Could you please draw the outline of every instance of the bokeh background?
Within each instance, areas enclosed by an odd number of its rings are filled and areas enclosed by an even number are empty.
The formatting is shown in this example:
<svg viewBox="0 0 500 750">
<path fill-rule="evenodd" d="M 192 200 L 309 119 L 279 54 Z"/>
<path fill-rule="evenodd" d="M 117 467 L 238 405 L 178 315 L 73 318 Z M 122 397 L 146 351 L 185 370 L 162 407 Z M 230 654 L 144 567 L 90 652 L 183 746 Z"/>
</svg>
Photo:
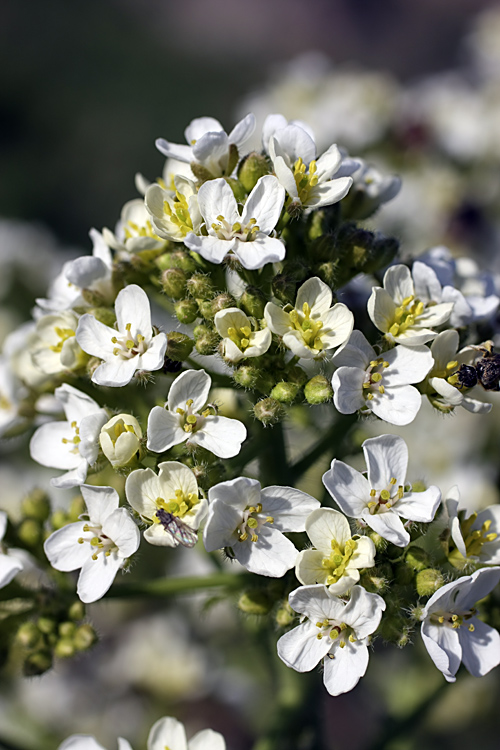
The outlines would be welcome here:
<svg viewBox="0 0 500 750">
<path fill-rule="evenodd" d="M 124 202 L 135 196 L 134 175 L 139 171 L 151 180 L 162 173 L 163 159 L 153 146 L 157 136 L 183 143 L 183 129 L 194 116 L 212 115 L 230 129 L 240 114 L 269 111 L 310 120 L 325 148 L 333 139 L 407 179 L 400 200 L 380 214 L 382 225 L 400 236 L 407 257 L 445 241 L 457 255 L 469 254 L 490 270 L 499 270 L 500 79 L 494 49 L 500 49 L 500 32 L 484 13 L 499 5 L 487 0 L 257 0 L 244 3 L 234 0 L 87 0 L 78 4 L 59 0 L 3 0 L 0 9 L 0 337 L 28 317 L 35 295 L 41 295 L 64 257 L 90 251 L 89 228 L 114 227 Z M 273 698 L 273 687 L 257 621 L 242 626 L 233 604 L 212 603 L 198 619 L 200 600 L 182 600 L 169 607 L 102 602 L 91 613 L 103 640 L 94 651 L 43 676 L 21 682 L 4 673 L 0 701 L 0 747 L 9 750 L 49 750 L 74 731 L 94 733 L 111 750 L 119 734 L 144 747 L 148 727 L 163 714 L 185 719 L 191 733 L 208 725 L 226 734 L 229 750 L 248 750 L 266 721 Z M 316 696 L 327 748 L 350 746 L 351 750 L 411 750 L 417 747 L 445 750 L 467 743 L 488 750 L 498 747 L 499 676 L 494 672 L 480 682 L 462 673 L 457 684 L 438 694 L 434 692 L 444 682 L 415 637 L 417 655 L 377 646 L 368 675 L 353 693 L 333 700 L 323 691 Z M 498 418 L 474 422 L 473 415 L 458 415 L 453 425 L 424 409 L 412 429 L 415 472 L 446 489 L 458 481 L 471 508 L 498 502 Z M 15 508 L 22 495 L 37 482 L 46 484 L 51 473 L 32 475 L 15 462 L 19 443 L 2 444 L 2 507 Z M 183 560 L 149 561 L 152 576 L 182 571 Z M 444 449 L 429 456 L 425 436 L 431 432 Z M 189 564 L 202 573 L 204 560 Z M 322 466 L 308 480 L 317 483 Z"/>
</svg>

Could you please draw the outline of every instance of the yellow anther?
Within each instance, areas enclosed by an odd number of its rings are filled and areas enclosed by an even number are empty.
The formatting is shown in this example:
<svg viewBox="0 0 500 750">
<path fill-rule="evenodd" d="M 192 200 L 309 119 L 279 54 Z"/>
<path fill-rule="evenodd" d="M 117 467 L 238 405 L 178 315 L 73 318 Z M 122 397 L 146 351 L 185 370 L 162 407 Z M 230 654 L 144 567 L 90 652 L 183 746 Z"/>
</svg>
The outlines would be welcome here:
<svg viewBox="0 0 500 750">
<path fill-rule="evenodd" d="M 444 622 L 444 615 L 443 617 L 442 615 L 438 617 L 438 620 L 439 624 L 443 624 Z"/>
<path fill-rule="evenodd" d="M 459 616 L 455 614 L 454 613 L 451 617 L 452 622 L 456 622 L 459 618 Z"/>
<path fill-rule="evenodd" d="M 469 632 L 473 632 L 475 631 L 475 627 L 472 623 L 468 625 L 468 628 Z"/>
<path fill-rule="evenodd" d="M 140 344 L 141 343 L 145 340 L 145 337 L 141 334 L 137 334 L 137 340 Z"/>
<path fill-rule="evenodd" d="M 401 500 L 403 498 L 404 494 L 404 487 L 400 485 L 398 488 L 398 492 L 397 495 L 399 500 Z"/>
<path fill-rule="evenodd" d="M 90 529 L 88 524 L 84 524 L 83 529 L 84 532 L 88 532 Z"/>
<path fill-rule="evenodd" d="M 127 323 L 125 327 L 126 329 L 126 330 L 130 332 L 131 328 L 131 323 Z"/>
<path fill-rule="evenodd" d="M 349 637 L 349 641 L 352 643 L 356 642 L 356 639 L 354 635 L 352 634 L 350 634 Z"/>
<path fill-rule="evenodd" d="M 394 477 L 391 477 L 389 483 L 392 485 L 396 485 L 397 481 L 398 480 Z"/>
<path fill-rule="evenodd" d="M 306 302 L 304 302 L 302 308 L 302 310 L 305 316 L 308 317 L 309 317 L 311 310 L 311 309 L 308 303 Z"/>
<path fill-rule="evenodd" d="M 251 541 L 255 543 L 256 542 L 258 541 L 258 535 L 254 534 L 253 534 L 251 538 Z"/>
<path fill-rule="evenodd" d="M 186 402 L 186 406 L 188 407 L 192 406 L 193 403 L 193 399 L 188 399 Z"/>
<path fill-rule="evenodd" d="M 371 383 L 370 382 L 366 382 L 362 384 L 362 387 L 365 389 L 369 389 L 371 387 Z"/>
<path fill-rule="evenodd" d="M 232 228 L 233 232 L 238 233 L 240 233 L 242 229 L 241 223 L 239 222 L 235 222 L 232 226 Z"/>
<path fill-rule="evenodd" d="M 389 362 L 384 360 L 382 363 L 382 366 L 385 368 L 389 367 Z"/>
<path fill-rule="evenodd" d="M 370 497 L 375 497 L 377 493 L 375 489 L 371 489 L 370 492 Z"/>
<path fill-rule="evenodd" d="M 119 354 L 120 350 L 119 348 L 114 348 L 113 351 L 113 355 L 117 356 Z"/>
<path fill-rule="evenodd" d="M 403 307 L 407 307 L 414 299 L 414 295 L 411 295 L 403 299 L 402 306 Z"/>
<path fill-rule="evenodd" d="M 223 215 L 219 215 L 215 218 L 217 218 L 217 221 L 222 222 L 225 220 Z"/>
<path fill-rule="evenodd" d="M 378 388 L 379 393 L 383 395 L 385 392 L 385 387 L 382 385 L 381 384 Z"/>
<path fill-rule="evenodd" d="M 239 536 L 239 541 L 246 541 L 248 537 L 248 533 L 245 532 Z"/>
<path fill-rule="evenodd" d="M 492 532 L 492 533 L 485 535 L 485 541 L 487 542 L 491 542 L 495 540 L 498 536 L 498 534 Z"/>
<path fill-rule="evenodd" d="M 267 516 L 265 522 L 271 524 L 275 523 L 274 522 L 274 517 L 270 516 Z"/>
<path fill-rule="evenodd" d="M 366 397 L 368 401 L 369 400 L 373 400 L 374 396 L 374 394 L 370 392 L 371 393 L 368 393 Z"/>
<path fill-rule="evenodd" d="M 250 337 L 252 332 L 250 327 L 248 326 L 243 326 L 245 327 L 241 327 L 240 330 L 245 337 L 248 338 Z"/>
<path fill-rule="evenodd" d="M 344 648 L 346 644 L 344 640 L 341 640 L 339 644 L 341 648 Z"/>
<path fill-rule="evenodd" d="M 256 508 L 256 512 L 259 513 L 263 512 L 262 511 L 262 504 L 260 503 L 258 503 Z"/>
<path fill-rule="evenodd" d="M 78 537 L 78 542 L 79 544 L 83 544 L 84 542 L 84 540 L 81 536 L 79 539 Z"/>
<path fill-rule="evenodd" d="M 316 627 L 321 628 L 323 627 L 323 623 L 321 622 L 316 622 Z"/>
<path fill-rule="evenodd" d="M 456 361 L 451 361 L 447 363 L 446 368 L 448 370 L 453 370 L 457 368 L 458 366 L 458 361 L 454 360 Z"/>
<path fill-rule="evenodd" d="M 374 501 L 369 501 L 367 504 L 367 506 L 369 509 L 378 505 L 378 503 Z"/>
<path fill-rule="evenodd" d="M 425 308 L 423 302 L 420 301 L 416 306 L 414 311 L 414 315 L 417 317 L 423 314 Z"/>
<path fill-rule="evenodd" d="M 321 640 L 323 638 L 323 634 L 322 633 L 318 633 L 316 637 L 317 637 L 318 640 Z"/>
<path fill-rule="evenodd" d="M 92 560 L 96 561 L 98 558 L 97 552 L 96 554 L 95 552 L 92 556 Z"/>
<path fill-rule="evenodd" d="M 119 341 L 118 340 L 116 336 L 114 336 L 111 338 L 111 342 L 115 344 Z"/>
<path fill-rule="evenodd" d="M 247 348 L 250 342 L 248 338 L 242 338 L 241 341 L 241 347 L 243 348 Z"/>
<path fill-rule="evenodd" d="M 395 323 L 389 328 L 389 332 L 392 336 L 396 337 L 399 333 L 399 325 L 396 323 Z"/>
</svg>

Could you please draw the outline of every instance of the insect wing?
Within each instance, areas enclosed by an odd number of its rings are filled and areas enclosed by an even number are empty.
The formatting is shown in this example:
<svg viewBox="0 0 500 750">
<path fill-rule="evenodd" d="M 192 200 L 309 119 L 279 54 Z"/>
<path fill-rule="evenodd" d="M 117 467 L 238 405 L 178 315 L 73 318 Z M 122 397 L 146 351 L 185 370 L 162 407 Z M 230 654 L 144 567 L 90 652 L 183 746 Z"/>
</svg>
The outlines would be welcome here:
<svg viewBox="0 0 500 750">
<path fill-rule="evenodd" d="M 193 547 L 196 543 L 198 539 L 197 532 L 194 531 L 177 517 L 161 509 L 157 511 L 157 515 L 165 530 L 173 536 L 176 541 L 186 547 Z"/>
</svg>

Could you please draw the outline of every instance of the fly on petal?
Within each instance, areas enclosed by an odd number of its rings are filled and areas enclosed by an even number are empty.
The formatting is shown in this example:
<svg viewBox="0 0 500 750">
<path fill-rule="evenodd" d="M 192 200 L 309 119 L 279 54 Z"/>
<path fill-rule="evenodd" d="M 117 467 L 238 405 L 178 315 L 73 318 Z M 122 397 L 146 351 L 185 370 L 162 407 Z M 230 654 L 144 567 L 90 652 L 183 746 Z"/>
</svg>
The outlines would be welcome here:
<svg viewBox="0 0 500 750">
<path fill-rule="evenodd" d="M 156 515 L 165 530 L 169 533 L 182 545 L 189 548 L 194 546 L 198 540 L 197 532 L 194 531 L 177 517 L 161 508 L 157 510 Z"/>
</svg>

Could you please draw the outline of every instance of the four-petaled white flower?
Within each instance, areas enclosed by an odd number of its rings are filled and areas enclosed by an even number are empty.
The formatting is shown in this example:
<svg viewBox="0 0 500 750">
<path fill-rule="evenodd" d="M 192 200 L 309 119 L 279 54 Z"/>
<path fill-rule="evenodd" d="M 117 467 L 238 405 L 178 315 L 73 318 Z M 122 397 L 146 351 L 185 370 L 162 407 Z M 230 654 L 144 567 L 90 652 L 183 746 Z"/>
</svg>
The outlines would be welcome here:
<svg viewBox="0 0 500 750">
<path fill-rule="evenodd" d="M 137 370 L 153 371 L 159 369 L 163 366 L 167 340 L 165 332 L 153 335 L 150 306 L 147 295 L 141 287 L 133 284 L 124 288 L 118 295 L 115 302 L 115 309 L 117 321 L 117 330 L 103 324 L 90 314 L 83 315 L 80 319 L 76 335 L 77 340 L 83 350 L 89 354 L 104 360 L 96 369 L 92 375 L 92 381 L 99 385 L 108 386 L 123 386 L 129 383 Z"/>
<path fill-rule="evenodd" d="M 475 604 L 489 594 L 500 580 L 500 567 L 478 569 L 472 575 L 462 577 L 443 586 L 430 598 L 423 610 L 420 618 L 422 622 L 421 632 L 424 644 L 432 660 L 448 682 L 453 682 L 461 662 L 474 677 L 483 676 L 500 663 L 500 635 L 495 629 L 478 619 Z"/>
<path fill-rule="evenodd" d="M 250 138 L 255 128 L 255 118 L 254 114 L 249 114 L 238 122 L 229 135 L 224 131 L 220 122 L 211 117 L 203 117 L 194 119 L 185 130 L 186 141 L 190 145 L 174 144 L 163 139 L 157 139 L 155 145 L 162 154 L 182 162 L 199 164 L 214 177 L 230 176 L 237 164 L 242 145 Z"/>
<path fill-rule="evenodd" d="M 214 323 L 219 335 L 223 338 L 222 345 L 223 356 L 231 362 L 235 363 L 245 358 L 260 356 L 268 350 L 272 342 L 272 335 L 269 328 L 254 330 L 256 323 L 238 308 L 231 307 L 220 311 L 215 315 Z"/>
<path fill-rule="evenodd" d="M 211 377 L 203 370 L 188 370 L 177 377 L 169 389 L 167 404 L 168 410 L 159 406 L 154 407 L 149 414 L 147 432 L 147 446 L 149 450 L 159 453 L 166 451 L 173 446 L 186 441 L 191 445 L 200 446 L 222 458 L 230 458 L 237 455 L 246 436 L 246 428 L 240 421 L 224 417 L 215 416 L 210 408 L 205 409 L 211 385 Z"/>
<path fill-rule="evenodd" d="M 431 328 L 440 325 L 450 317 L 454 304 L 453 302 L 445 302 L 437 304 L 424 293 L 425 289 L 424 285 L 419 282 L 419 289 L 422 293 L 423 299 L 419 298 L 415 284 L 409 269 L 405 264 L 399 264 L 390 267 L 385 273 L 383 281 L 383 287 L 374 287 L 368 302 L 368 313 L 375 326 L 384 333 L 388 340 L 408 346 L 414 346 L 424 344 L 434 338 L 437 334 Z"/>
<path fill-rule="evenodd" d="M 36 340 L 31 348 L 31 357 L 34 365 L 45 374 L 53 374 L 60 373 L 65 370 L 76 370 L 84 366 L 88 359 L 77 341 L 75 335 L 79 321 L 78 316 L 72 311 L 67 310 L 52 314 L 44 315 L 37 320 L 36 327 Z"/>
<path fill-rule="evenodd" d="M 207 511 L 207 499 L 199 499 L 197 482 L 194 474 L 189 468 L 180 462 L 171 461 L 158 464 L 159 474 L 149 469 L 138 469 L 128 476 L 125 489 L 128 502 L 149 526 L 144 533 L 144 539 L 154 545 L 176 547 L 180 542 L 161 522 L 157 512 L 161 509 L 174 516 L 191 529 L 196 532 Z"/>
<path fill-rule="evenodd" d="M 202 222 L 202 218 L 199 207 L 196 186 L 192 180 L 180 175 L 175 177 L 175 194 L 173 195 L 157 184 L 153 184 L 147 189 L 145 197 L 145 206 L 151 218 L 154 230 L 161 238 L 177 242 L 183 242 L 185 237 L 192 232 L 199 233 Z"/>
<path fill-rule="evenodd" d="M 316 276 L 309 279 L 299 288 L 294 308 L 282 308 L 270 301 L 265 308 L 265 319 L 270 330 L 283 337 L 283 342 L 297 357 L 309 359 L 321 357 L 329 350 L 343 344 L 349 337 L 353 329 L 354 319 L 352 312 L 343 303 L 336 303 L 332 308 L 332 290 Z"/>
<path fill-rule="evenodd" d="M 348 516 L 359 519 L 381 536 L 397 546 L 404 547 L 410 543 L 410 537 L 402 522 L 401 517 L 409 520 L 428 523 L 432 521 L 440 501 L 441 493 L 437 487 L 433 486 L 422 492 L 405 491 L 405 482 L 408 460 L 408 451 L 405 441 L 397 435 L 383 435 L 366 441 L 362 444 L 368 471 L 368 478 L 343 462 L 334 458 L 330 470 L 323 475 L 323 484 L 344 513 Z"/>
<path fill-rule="evenodd" d="M 332 378 L 332 387 L 334 391 L 334 403 L 340 413 L 349 414 L 359 410 L 367 411 L 392 424 L 405 425 L 413 421 L 420 408 L 422 399 L 419 391 L 410 384 L 422 382 L 433 365 L 433 357 L 427 346 L 406 347 L 399 345 L 379 356 L 360 331 L 354 330 L 348 341 L 332 358 L 332 363 L 338 367 Z"/>
<path fill-rule="evenodd" d="M 431 352 L 434 360 L 434 364 L 425 381 L 423 389 L 432 405 L 444 412 L 451 412 L 455 407 L 460 406 L 470 412 L 483 414 L 491 411 L 492 405 L 472 398 L 468 394 L 468 389 L 459 389 L 460 384 L 457 373 L 462 364 L 471 365 L 483 353 L 477 348 L 469 346 L 457 352 L 459 344 L 459 333 L 454 330 L 446 330 L 437 335 L 431 346 Z"/>
<path fill-rule="evenodd" d="M 461 569 L 467 566 L 500 565 L 500 505 L 494 505 L 486 508 L 479 513 L 475 511 L 466 517 L 466 510 L 459 511 L 459 488 L 455 486 L 450 489 L 444 502 L 448 518 L 448 525 L 455 548 L 448 554 L 448 560 L 456 567 Z"/>
<path fill-rule="evenodd" d="M 10 583 L 19 571 L 20 572 L 23 568 L 23 563 L 16 556 L 16 550 L 6 550 L 2 542 L 6 532 L 8 519 L 7 515 L 4 511 L 0 511 L 0 588 L 2 588 Z"/>
<path fill-rule="evenodd" d="M 101 598 L 109 589 L 119 569 L 123 567 L 129 557 L 135 553 L 139 546 L 140 540 L 139 530 L 126 508 L 119 508 L 119 495 L 112 487 L 97 487 L 83 484 L 80 489 L 88 510 L 88 519 L 69 524 L 54 532 L 45 542 L 44 550 L 52 566 L 57 570 L 65 572 L 81 568 L 77 588 L 77 594 L 83 603 L 91 603 Z"/>
<path fill-rule="evenodd" d="M 285 537 L 283 533 L 304 531 L 307 516 L 319 506 L 320 502 L 303 492 L 289 487 L 271 486 L 263 489 L 257 480 L 243 477 L 216 484 L 208 491 L 209 509 L 204 532 L 204 544 L 208 552 L 230 546 L 236 559 L 252 573 L 273 577 L 280 577 L 296 564 L 297 550 L 291 541 Z"/>
<path fill-rule="evenodd" d="M 342 156 L 335 143 L 316 161 L 316 147 L 313 139 L 300 125 L 290 124 L 283 128 L 275 130 L 269 141 L 269 151 L 276 176 L 287 192 L 291 200 L 287 207 L 288 213 L 292 215 L 303 210 L 309 211 L 338 202 L 346 195 L 354 180 L 349 176 L 334 176 L 342 166 Z"/>
<path fill-rule="evenodd" d="M 51 485 L 64 489 L 84 483 L 89 467 L 97 461 L 99 446 L 98 439 L 101 428 L 108 420 L 107 412 L 98 405 L 93 399 L 69 385 L 64 384 L 55 390 L 54 396 L 62 403 L 67 421 L 52 422 L 44 424 L 35 431 L 30 442 L 31 457 L 43 466 L 67 470 L 61 477 L 51 479 Z"/>
<path fill-rule="evenodd" d="M 310 514 L 306 521 L 305 530 L 314 548 L 301 551 L 296 561 L 295 570 L 298 580 L 303 584 L 323 584 L 329 587 L 330 594 L 342 595 L 360 580 L 360 569 L 373 567 L 375 563 L 375 544 L 366 536 L 352 536 L 348 521 L 342 513 L 330 508 L 319 508 Z"/>
<path fill-rule="evenodd" d="M 386 606 L 383 598 L 376 594 L 370 593 L 360 586 L 354 586 L 351 591 L 350 601 L 346 602 L 329 592 L 323 584 L 300 587 L 288 596 L 291 608 L 304 616 L 302 623 L 281 637 L 277 645 L 279 657 L 290 667 L 300 672 L 310 672 L 322 659 L 324 667 L 324 683 L 328 692 L 334 696 L 347 692 L 354 688 L 366 671 L 369 659 L 368 638 L 377 629 Z"/>
<path fill-rule="evenodd" d="M 269 236 L 278 222 L 285 197 L 284 190 L 275 177 L 270 174 L 259 179 L 247 199 L 240 216 L 237 202 L 232 190 L 223 178 L 208 181 L 201 186 L 198 193 L 199 208 L 204 219 L 208 235 L 200 235 L 190 232 L 184 239 L 184 244 L 210 262 L 220 264 L 226 258 L 234 258 L 246 269 L 253 270 L 261 268 L 266 264 L 281 261 L 285 256 L 285 246 L 281 240 Z"/>
</svg>

